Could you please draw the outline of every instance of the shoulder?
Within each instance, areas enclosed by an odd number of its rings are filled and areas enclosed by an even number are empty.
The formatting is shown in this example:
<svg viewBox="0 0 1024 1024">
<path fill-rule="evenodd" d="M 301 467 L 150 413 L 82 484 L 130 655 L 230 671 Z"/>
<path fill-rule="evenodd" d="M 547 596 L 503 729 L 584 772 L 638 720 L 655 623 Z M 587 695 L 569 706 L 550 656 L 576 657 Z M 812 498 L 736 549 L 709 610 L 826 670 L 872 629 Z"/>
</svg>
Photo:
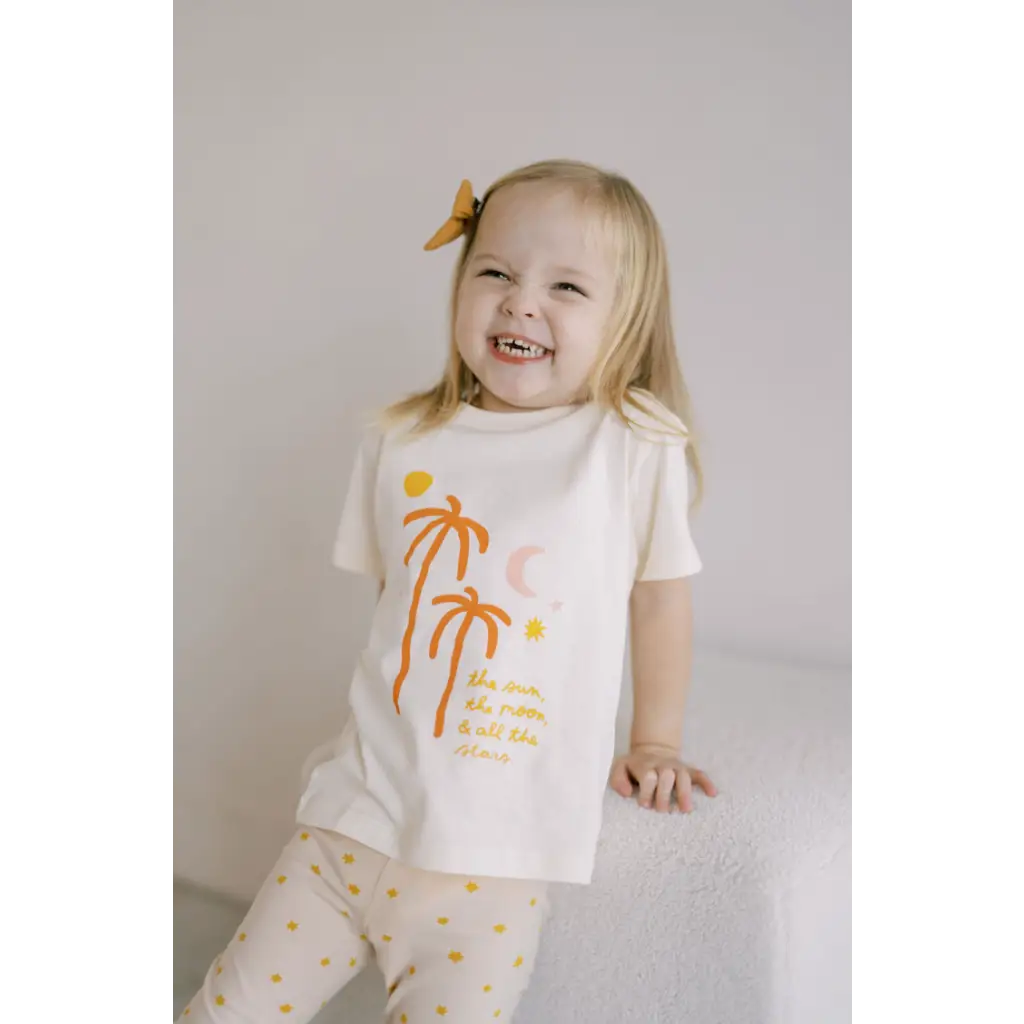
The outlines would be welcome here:
<svg viewBox="0 0 1024 1024">
<path fill-rule="evenodd" d="M 626 420 L 613 413 L 638 447 L 644 449 L 654 446 L 685 447 L 689 439 L 689 429 L 678 416 L 652 394 L 646 391 L 634 388 L 627 392 L 623 405 Z"/>
</svg>

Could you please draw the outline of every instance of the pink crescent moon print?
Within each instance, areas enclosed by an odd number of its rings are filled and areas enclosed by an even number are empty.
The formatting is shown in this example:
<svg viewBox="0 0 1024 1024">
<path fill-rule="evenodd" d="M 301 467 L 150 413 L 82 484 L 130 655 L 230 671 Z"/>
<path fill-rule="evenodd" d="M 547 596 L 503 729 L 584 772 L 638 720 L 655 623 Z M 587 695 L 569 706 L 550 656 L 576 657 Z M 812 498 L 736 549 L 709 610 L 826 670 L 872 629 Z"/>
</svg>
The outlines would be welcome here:
<svg viewBox="0 0 1024 1024">
<path fill-rule="evenodd" d="M 513 552 L 509 559 L 506 570 L 506 577 L 512 588 L 524 597 L 532 598 L 538 596 L 526 583 L 524 579 L 524 573 L 526 562 L 536 555 L 545 553 L 543 548 L 528 545 Z"/>
</svg>

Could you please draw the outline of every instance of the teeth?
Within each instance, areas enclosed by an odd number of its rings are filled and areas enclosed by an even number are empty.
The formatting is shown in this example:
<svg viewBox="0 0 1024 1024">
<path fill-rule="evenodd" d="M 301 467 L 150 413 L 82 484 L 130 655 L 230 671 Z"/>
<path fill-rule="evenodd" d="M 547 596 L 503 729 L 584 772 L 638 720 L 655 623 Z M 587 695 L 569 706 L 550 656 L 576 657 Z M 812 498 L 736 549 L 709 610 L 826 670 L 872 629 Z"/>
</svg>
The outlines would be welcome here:
<svg viewBox="0 0 1024 1024">
<path fill-rule="evenodd" d="M 541 346 L 505 337 L 498 337 L 495 342 L 497 350 L 513 356 L 522 356 L 527 355 L 534 358 L 540 357 L 546 354 L 547 350 Z"/>
</svg>

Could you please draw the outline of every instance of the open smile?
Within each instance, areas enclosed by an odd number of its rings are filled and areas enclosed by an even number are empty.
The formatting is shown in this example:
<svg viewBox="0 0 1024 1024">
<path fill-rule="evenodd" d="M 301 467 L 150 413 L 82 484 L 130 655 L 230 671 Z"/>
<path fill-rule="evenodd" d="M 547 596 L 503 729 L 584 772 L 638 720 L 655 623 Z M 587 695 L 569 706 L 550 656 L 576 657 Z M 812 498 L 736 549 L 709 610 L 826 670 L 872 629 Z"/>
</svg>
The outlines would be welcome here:
<svg viewBox="0 0 1024 1024">
<path fill-rule="evenodd" d="M 523 336 L 502 334 L 489 339 L 492 354 L 500 361 L 508 363 L 518 364 L 541 361 L 552 356 L 552 351 L 536 342 Z"/>
</svg>

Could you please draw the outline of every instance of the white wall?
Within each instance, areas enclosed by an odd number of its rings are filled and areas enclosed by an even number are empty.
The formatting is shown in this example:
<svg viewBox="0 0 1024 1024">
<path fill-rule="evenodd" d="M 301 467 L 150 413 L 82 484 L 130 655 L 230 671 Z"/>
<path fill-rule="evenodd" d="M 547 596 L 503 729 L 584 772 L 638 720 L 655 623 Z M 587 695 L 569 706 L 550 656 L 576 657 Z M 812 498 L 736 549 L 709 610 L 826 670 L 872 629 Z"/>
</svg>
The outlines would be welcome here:
<svg viewBox="0 0 1024 1024">
<path fill-rule="evenodd" d="M 444 354 L 446 288 L 456 247 L 426 255 L 421 244 L 443 222 L 462 176 L 482 190 L 502 171 L 553 155 L 586 159 L 627 173 L 650 198 L 669 240 L 679 344 L 705 440 L 708 496 L 694 529 L 707 568 L 696 584 L 698 639 L 705 647 L 844 665 L 850 652 L 849 54 L 847 5 L 819 0 L 637 0 L 624 2 L 374 3 L 179 0 L 176 6 L 176 865 L 180 873 L 249 894 L 292 820 L 298 767 L 306 751 L 333 729 L 342 711 L 350 668 L 367 628 L 373 586 L 330 569 L 331 542 L 362 413 L 437 377 Z"/>
</svg>

